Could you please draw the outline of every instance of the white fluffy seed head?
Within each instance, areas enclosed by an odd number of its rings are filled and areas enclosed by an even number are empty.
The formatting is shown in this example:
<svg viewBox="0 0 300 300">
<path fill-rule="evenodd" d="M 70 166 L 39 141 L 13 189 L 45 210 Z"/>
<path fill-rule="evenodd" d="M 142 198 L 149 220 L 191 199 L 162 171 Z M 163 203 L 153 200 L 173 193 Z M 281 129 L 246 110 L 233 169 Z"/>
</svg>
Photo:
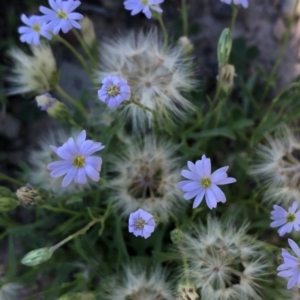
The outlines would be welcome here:
<svg viewBox="0 0 300 300">
<path fill-rule="evenodd" d="M 39 47 L 33 46 L 31 48 L 33 55 L 28 55 L 17 47 L 11 48 L 8 54 L 14 63 L 14 67 L 12 69 L 12 74 L 6 79 L 14 85 L 8 90 L 8 94 L 18 94 L 27 93 L 42 94 L 52 89 L 58 81 L 58 74 L 55 59 L 51 47 L 46 43 L 41 43 Z"/>
<path fill-rule="evenodd" d="M 113 278 L 110 282 L 109 295 L 102 297 L 106 300 L 174 300 L 170 286 L 170 285 L 166 280 L 166 272 L 162 268 L 158 266 L 148 270 L 146 270 L 144 266 L 132 266 L 130 267 L 126 267 L 123 275 L 116 278 Z"/>
<path fill-rule="evenodd" d="M 93 183 L 89 182 L 84 185 L 72 183 L 66 187 L 62 187 L 62 177 L 54 178 L 50 176 L 50 172 L 47 168 L 48 164 L 55 161 L 61 160 L 53 151 L 50 147 L 50 145 L 56 146 L 60 146 L 64 143 L 71 137 L 75 137 L 79 135 L 80 131 L 76 130 L 66 130 L 60 129 L 55 131 L 51 131 L 47 134 L 46 134 L 39 140 L 37 142 L 36 148 L 29 153 L 28 161 L 30 165 L 30 168 L 25 176 L 27 181 L 31 184 L 36 187 L 40 187 L 48 191 L 58 195 L 67 194 L 71 194 L 83 191 L 90 188 Z"/>
<path fill-rule="evenodd" d="M 246 234 L 246 224 L 238 229 L 232 223 L 226 222 L 221 222 L 216 219 L 208 218 L 207 226 L 200 224 L 197 228 L 195 234 L 191 235 L 186 234 L 183 242 L 180 246 L 180 252 L 187 257 L 189 265 L 189 269 L 185 271 L 187 276 L 189 276 L 195 283 L 203 300 L 245 300 L 262 299 L 260 293 L 261 289 L 260 284 L 264 279 L 266 271 L 268 267 L 264 254 L 254 239 Z"/>
<path fill-rule="evenodd" d="M 256 162 L 252 167 L 251 173 L 259 177 L 267 188 L 265 195 L 265 201 L 275 203 L 283 203 L 290 206 L 294 201 L 300 197 L 300 139 L 286 126 L 279 131 L 279 135 L 276 137 L 267 136 L 267 144 L 260 145 L 257 151 L 257 156 L 258 158 Z"/>
<path fill-rule="evenodd" d="M 145 34 L 142 30 L 138 33 L 132 32 L 126 35 L 122 35 L 101 44 L 101 56 L 100 69 L 96 75 L 96 81 L 99 85 L 104 78 L 110 75 L 117 75 L 127 80 L 130 86 L 134 100 L 156 112 L 160 123 L 166 124 L 166 120 L 172 121 L 172 116 L 180 117 L 184 117 L 185 112 L 192 109 L 192 105 L 182 94 L 182 92 L 187 92 L 192 90 L 197 83 L 193 77 L 192 58 L 185 54 L 186 51 L 184 47 L 179 45 L 165 49 L 162 40 L 155 29 L 154 29 Z M 132 121 L 134 126 L 141 129 L 146 125 L 151 125 L 153 121 L 153 116 L 151 112 L 146 112 L 134 104 L 128 104 L 119 108 Z"/>
<path fill-rule="evenodd" d="M 122 216 L 127 218 L 130 213 L 140 208 L 153 214 L 165 217 L 171 213 L 176 213 L 184 202 L 181 196 L 180 190 L 176 188 L 176 184 L 180 179 L 180 170 L 177 159 L 172 158 L 174 147 L 170 144 L 160 142 L 156 142 L 155 137 L 146 137 L 142 143 L 135 141 L 130 141 L 127 150 L 122 157 L 118 158 L 112 159 L 113 165 L 113 170 L 117 175 L 111 182 L 111 187 L 116 190 L 115 194 L 114 203 L 115 207 L 121 211 Z"/>
</svg>

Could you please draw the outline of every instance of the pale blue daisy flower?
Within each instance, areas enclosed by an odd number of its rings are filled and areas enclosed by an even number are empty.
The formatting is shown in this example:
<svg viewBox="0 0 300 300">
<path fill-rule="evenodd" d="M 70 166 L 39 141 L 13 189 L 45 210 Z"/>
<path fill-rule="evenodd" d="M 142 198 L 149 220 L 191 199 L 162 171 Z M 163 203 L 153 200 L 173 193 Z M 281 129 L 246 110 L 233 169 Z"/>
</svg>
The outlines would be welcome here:
<svg viewBox="0 0 300 300">
<path fill-rule="evenodd" d="M 109 108 L 114 108 L 118 106 L 124 101 L 126 100 L 126 101 L 130 100 L 131 92 L 131 90 L 126 80 L 120 77 L 116 76 L 107 76 L 102 82 L 102 86 L 100 90 L 98 90 L 98 96 L 101 101 L 107 104 Z"/>
<path fill-rule="evenodd" d="M 73 28 L 73 27 L 79 29 L 81 28 L 80 24 L 76 21 L 83 19 L 83 15 L 79 14 L 80 13 L 73 12 L 81 3 L 80 1 L 70 0 L 65 1 L 61 0 L 49 0 L 49 4 L 52 9 L 42 6 L 40 6 L 40 10 L 44 15 L 42 17 L 44 21 L 48 22 L 47 26 L 48 30 L 52 31 L 56 36 L 61 29 L 65 34 Z"/>
<path fill-rule="evenodd" d="M 287 233 L 290 233 L 293 229 L 299 232 L 300 228 L 300 213 L 299 209 L 297 212 L 298 205 L 297 201 L 296 203 L 295 201 L 291 207 L 289 207 L 288 212 L 283 208 L 281 206 L 275 205 L 273 206 L 274 210 L 271 213 L 271 219 L 274 221 L 269 225 L 272 227 L 280 227 L 278 231 L 279 235 L 282 236 Z"/>
<path fill-rule="evenodd" d="M 297 284 L 297 287 L 300 288 L 300 267 L 299 263 L 300 259 L 300 249 L 298 245 L 291 239 L 287 239 L 290 246 L 296 255 L 297 257 L 292 256 L 287 250 L 283 249 L 282 250 L 282 256 L 284 263 L 280 265 L 277 269 L 278 273 L 278 276 L 283 277 L 288 277 L 290 278 L 287 285 L 287 288 L 290 289 Z"/>
<path fill-rule="evenodd" d="M 153 10 L 159 13 L 161 13 L 164 11 L 158 6 L 165 1 L 163 0 L 126 0 L 124 3 L 124 5 L 125 9 L 133 11 L 131 13 L 131 15 L 135 15 L 141 12 L 143 12 L 149 20 L 152 16 L 152 14 L 151 10 Z"/>
<path fill-rule="evenodd" d="M 136 236 L 141 236 L 145 238 L 146 239 L 147 238 L 154 232 L 155 228 L 155 221 L 153 216 L 149 213 L 141 209 L 138 209 L 138 210 L 130 214 L 129 219 L 128 226 L 129 232 L 134 234 Z"/>
<path fill-rule="evenodd" d="M 47 26 L 45 21 L 43 21 L 42 17 L 33 15 L 33 16 L 28 17 L 24 14 L 22 14 L 21 17 L 22 22 L 27 26 L 22 26 L 18 28 L 18 32 L 21 34 L 20 39 L 21 42 L 31 44 L 38 46 L 40 45 L 40 37 L 42 36 L 50 40 L 52 36 L 49 31 L 48 32 Z"/>
<path fill-rule="evenodd" d="M 188 162 L 188 168 L 191 170 L 183 170 L 180 174 L 189 180 L 181 181 L 176 185 L 185 192 L 184 197 L 185 200 L 189 200 L 196 197 L 192 207 L 194 208 L 198 207 L 201 203 L 205 195 L 207 206 L 211 209 L 216 208 L 218 202 L 226 203 L 226 199 L 225 195 L 221 189 L 216 185 L 221 185 L 228 184 L 236 182 L 236 179 L 229 177 L 226 173 L 229 167 L 223 167 L 215 171 L 211 175 L 211 163 L 210 159 L 203 155 L 201 159 L 195 162 L 197 163 Z"/>
<path fill-rule="evenodd" d="M 61 158 L 64 160 L 60 161 L 56 161 L 49 164 L 47 168 L 52 171 L 50 175 L 55 178 L 65 176 L 62 182 L 62 186 L 65 187 L 67 186 L 74 180 L 75 183 L 84 184 L 87 182 L 87 176 L 93 181 L 97 182 L 100 178 L 100 173 L 102 162 L 101 157 L 95 156 L 90 155 L 94 153 L 103 149 L 104 147 L 101 143 L 95 142 L 91 140 L 86 140 L 86 131 L 84 130 L 79 134 L 76 143 L 72 137 L 60 147 L 50 146 L 53 151 Z"/>
<path fill-rule="evenodd" d="M 219 0 L 222 2 L 227 4 L 231 4 L 232 2 L 236 5 L 242 4 L 241 5 L 245 8 L 249 7 L 248 6 L 248 0 Z"/>
</svg>

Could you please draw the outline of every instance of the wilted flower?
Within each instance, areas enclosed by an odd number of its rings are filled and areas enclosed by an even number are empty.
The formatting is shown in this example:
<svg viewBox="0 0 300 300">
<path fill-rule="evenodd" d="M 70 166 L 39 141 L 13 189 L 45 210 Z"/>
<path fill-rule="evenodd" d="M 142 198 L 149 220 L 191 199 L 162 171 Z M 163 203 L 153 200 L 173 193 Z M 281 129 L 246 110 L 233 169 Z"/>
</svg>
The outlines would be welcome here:
<svg viewBox="0 0 300 300">
<path fill-rule="evenodd" d="M 131 13 L 131 15 L 135 15 L 141 12 L 143 12 L 149 20 L 152 16 L 152 14 L 151 10 L 153 10 L 159 13 L 161 13 L 164 11 L 158 6 L 165 1 L 163 0 L 126 0 L 124 3 L 125 9 L 133 11 Z"/>
<path fill-rule="evenodd" d="M 192 53 L 194 49 L 194 46 L 191 41 L 187 36 L 183 36 L 181 37 L 180 37 L 178 41 L 178 45 L 184 49 L 185 50 L 185 54 L 188 55 Z"/>
<path fill-rule="evenodd" d="M 109 76 L 103 80 L 102 83 L 103 84 L 101 88 L 98 92 L 98 96 L 101 101 L 107 104 L 109 108 L 114 108 L 120 105 L 123 101 L 127 100 L 127 102 L 130 98 L 131 94 L 131 90 L 126 80 L 117 76 Z"/>
<path fill-rule="evenodd" d="M 67 186 L 74 180 L 75 183 L 84 184 L 87 182 L 87 176 L 93 181 L 97 182 L 100 178 L 100 173 L 102 162 L 101 157 L 95 156 L 90 155 L 94 153 L 103 149 L 104 147 L 101 143 L 95 142 L 91 140 L 86 140 L 86 131 L 84 130 L 79 134 L 76 143 L 72 137 L 60 147 L 51 146 L 51 148 L 59 157 L 63 159 L 62 161 L 56 161 L 48 165 L 48 169 L 52 171 L 50 175 L 55 178 L 64 176 L 62 183 L 63 188 Z"/>
<path fill-rule="evenodd" d="M 296 231 L 300 231 L 300 210 L 296 211 L 298 207 L 298 203 L 294 202 L 292 206 L 288 209 L 288 213 L 285 209 L 277 205 L 273 205 L 274 209 L 271 213 L 271 219 L 274 221 L 269 225 L 272 227 L 281 227 L 278 231 L 279 235 L 282 236 L 287 233 L 290 233 L 294 228 Z"/>
<path fill-rule="evenodd" d="M 60 120 L 64 122 L 68 122 L 71 118 L 71 116 L 68 107 L 63 103 L 52 97 L 52 95 L 48 93 L 45 93 L 45 94 L 37 96 L 36 99 L 37 104 L 39 108 L 43 111 L 47 111 L 48 115 L 56 119 Z"/>
<path fill-rule="evenodd" d="M 128 146 L 128 149 L 121 158 L 112 159 L 113 165 L 113 170 L 117 175 L 111 182 L 111 186 L 117 191 L 114 199 L 115 207 L 119 209 L 123 217 L 127 217 L 132 212 L 140 208 L 151 213 L 160 216 L 165 216 L 171 213 L 176 213 L 184 202 L 180 198 L 180 191 L 174 187 L 180 176 L 177 161 L 172 158 L 172 146 L 161 143 L 158 145 L 153 137 L 146 137 L 142 144 L 131 140 Z"/>
<path fill-rule="evenodd" d="M 128 226 L 129 232 L 133 233 L 136 236 L 141 236 L 145 238 L 145 239 L 149 237 L 153 232 L 155 229 L 155 222 L 153 216 L 149 213 L 141 209 L 138 209 L 137 211 L 130 214 L 129 219 Z"/>
<path fill-rule="evenodd" d="M 42 17 L 44 21 L 48 22 L 47 29 L 51 31 L 56 35 L 58 34 L 61 29 L 65 34 L 69 31 L 74 27 L 80 29 L 81 27 L 77 20 L 81 20 L 83 17 L 80 13 L 73 12 L 81 3 L 80 1 L 66 0 L 68 1 L 58 0 L 49 0 L 49 5 L 51 6 L 52 10 L 44 6 L 40 6 L 40 10 L 44 15 Z"/>
<path fill-rule="evenodd" d="M 24 14 L 22 14 L 21 17 L 22 22 L 27 26 L 22 26 L 18 28 L 18 32 L 21 34 L 20 38 L 21 42 L 25 42 L 29 44 L 32 44 L 37 46 L 40 45 L 40 37 L 42 36 L 50 40 L 52 37 L 50 33 L 47 28 L 46 24 L 42 19 L 40 16 L 35 16 L 35 15 L 28 17 Z"/>
<path fill-rule="evenodd" d="M 217 77 L 217 79 L 222 90 L 227 94 L 229 94 L 231 91 L 233 87 L 234 83 L 234 77 L 236 76 L 235 72 L 235 68 L 234 66 L 229 64 L 225 64 L 225 65 L 220 67 L 219 70 L 219 74 Z"/>
<path fill-rule="evenodd" d="M 190 110 L 193 106 L 187 99 L 182 96 L 181 92 L 191 91 L 196 85 L 196 81 L 193 76 L 192 58 L 186 54 L 185 47 L 177 45 L 166 50 L 161 39 L 155 29 L 145 34 L 141 30 L 137 35 L 133 32 L 117 37 L 101 44 L 101 53 L 100 70 L 97 75 L 97 84 L 101 83 L 103 79 L 111 75 L 125 78 L 131 89 L 132 98 L 137 102 L 156 112 L 158 122 L 164 125 L 171 120 L 171 116 L 176 116 L 178 122 L 178 117 L 183 117 L 186 111 Z M 147 124 L 152 126 L 153 118 L 151 111 L 146 111 L 132 103 L 125 106 L 120 106 L 119 110 L 123 112 L 133 123 L 136 129 L 143 129 Z"/>
<path fill-rule="evenodd" d="M 300 198 L 300 143 L 298 138 L 293 134 L 289 128 L 285 127 L 279 132 L 279 137 L 266 136 L 268 144 L 264 145 L 260 145 L 257 151 L 258 160 L 252 167 L 251 173 L 254 175 L 258 175 L 267 188 L 265 196 L 265 201 L 270 201 L 277 204 L 283 203 L 287 206 L 292 205 L 295 200 Z"/>
<path fill-rule="evenodd" d="M 88 17 L 84 16 L 84 18 L 79 22 L 81 26 L 81 34 L 84 41 L 90 49 L 93 46 L 96 40 L 96 35 L 93 23 Z"/>
<path fill-rule="evenodd" d="M 31 47 L 32 53 L 33 51 L 33 56 L 28 55 L 20 49 L 16 48 L 12 48 L 9 52 L 9 56 L 11 57 L 15 64 L 14 68 L 12 70 L 12 75 L 6 79 L 15 85 L 8 92 L 8 94 L 13 94 L 32 93 L 41 94 L 46 92 L 54 88 L 58 81 L 58 75 L 55 58 L 54 57 L 50 46 L 45 43 L 41 43 L 40 47 Z"/>
<path fill-rule="evenodd" d="M 100 297 L 101 299 L 110 300 L 141 300 L 139 299 L 148 300 L 174 300 L 170 286 L 170 285 L 166 280 L 166 273 L 163 269 L 158 266 L 148 270 L 145 266 L 137 266 L 135 265 L 131 267 L 125 267 L 124 275 L 122 274 L 115 278 L 110 280 L 109 295 Z"/>
<path fill-rule="evenodd" d="M 16 192 L 16 194 L 21 204 L 25 206 L 31 206 L 37 204 L 37 203 L 40 199 L 38 191 L 32 188 L 32 186 L 28 185 L 18 189 Z"/>
<path fill-rule="evenodd" d="M 192 281 L 188 280 L 183 280 L 178 284 L 177 289 L 177 293 L 176 295 L 178 300 L 195 300 L 199 299 L 199 295 L 197 294 L 195 285 Z"/>
<path fill-rule="evenodd" d="M 33 250 L 26 254 L 21 261 L 22 264 L 29 266 L 35 266 L 40 264 L 48 260 L 52 257 L 53 253 L 54 252 L 50 249 L 52 248 L 42 248 L 34 250 Z"/>
<path fill-rule="evenodd" d="M 70 136 L 78 136 L 80 132 L 74 129 L 72 131 L 60 128 L 59 130 L 53 130 L 47 133 L 44 133 L 43 135 L 37 142 L 36 148 L 31 150 L 29 153 L 29 158 L 28 158 L 30 167 L 24 176 L 33 186 L 38 186 L 48 191 L 58 195 L 65 194 L 73 194 L 81 192 L 91 187 L 92 181 L 87 181 L 86 185 L 76 184 L 75 182 L 71 182 L 67 187 L 62 187 L 61 178 L 55 178 L 51 177 L 49 171 L 47 167 L 50 163 L 57 159 L 57 156 L 49 146 L 50 145 L 59 145 L 65 143 L 65 141 L 69 139 Z"/>
<path fill-rule="evenodd" d="M 267 275 L 268 259 L 256 240 L 252 237 L 246 234 L 247 225 L 242 226 L 238 229 L 230 222 L 221 222 L 216 219 L 208 218 L 208 222 L 206 227 L 202 224 L 198 224 L 194 231 L 191 235 L 186 234 L 183 243 L 178 246 L 180 252 L 187 258 L 189 267 L 184 270 L 187 277 L 191 279 L 199 289 L 200 299 L 209 300 L 231 300 L 252 299 L 259 300 L 264 299 L 260 294 L 263 290 L 259 283 L 263 281 Z"/>
<path fill-rule="evenodd" d="M 242 4 L 241 5 L 245 8 L 249 7 L 248 6 L 248 0 L 220 0 L 220 1 L 225 3 L 227 4 L 231 4 L 232 2 L 236 5 Z"/>
<path fill-rule="evenodd" d="M 299 282 L 300 274 L 299 260 L 300 258 L 300 249 L 298 245 L 291 239 L 287 239 L 290 246 L 296 255 L 297 257 L 292 256 L 287 250 L 283 249 L 282 250 L 282 257 L 284 261 L 284 263 L 280 265 L 277 269 L 278 272 L 279 270 L 278 276 L 283 277 L 288 277 L 290 278 L 287 285 L 287 288 L 290 289 L 295 285 L 297 284 L 298 288 L 300 288 L 300 280 Z"/>
<path fill-rule="evenodd" d="M 217 185 L 221 185 L 228 184 L 236 182 L 236 179 L 229 177 L 226 173 L 229 167 L 223 167 L 211 173 L 211 162 L 204 154 L 201 160 L 196 161 L 196 163 L 188 162 L 188 167 L 191 171 L 185 170 L 181 171 L 182 176 L 189 180 L 181 181 L 176 185 L 185 192 L 184 197 L 185 200 L 189 200 L 196 197 L 192 207 L 194 208 L 198 207 L 202 201 L 205 195 L 207 206 L 211 209 L 216 207 L 218 202 L 226 203 L 226 199 L 225 195 L 222 191 Z"/>
</svg>

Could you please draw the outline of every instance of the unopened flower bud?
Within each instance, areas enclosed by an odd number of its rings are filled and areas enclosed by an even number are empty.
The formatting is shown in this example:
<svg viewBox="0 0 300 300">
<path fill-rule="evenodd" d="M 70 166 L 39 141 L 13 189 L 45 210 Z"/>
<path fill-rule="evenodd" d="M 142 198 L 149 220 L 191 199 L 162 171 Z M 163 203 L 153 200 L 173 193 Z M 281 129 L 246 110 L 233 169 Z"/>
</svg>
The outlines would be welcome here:
<svg viewBox="0 0 300 300">
<path fill-rule="evenodd" d="M 185 54 L 191 54 L 194 50 L 194 46 L 191 42 L 189 38 L 185 36 L 181 37 L 180 37 L 178 41 L 178 44 L 184 48 L 185 50 Z"/>
<path fill-rule="evenodd" d="M 2 198 L 0 198 L 0 212 L 7 212 L 13 210 L 19 205 L 18 201 L 12 198 L 4 197 Z"/>
<path fill-rule="evenodd" d="M 52 257 L 53 251 L 52 252 L 50 248 L 41 248 L 32 251 L 25 255 L 21 261 L 22 264 L 29 266 L 33 266 L 38 265 L 48 260 Z"/>
<path fill-rule="evenodd" d="M 96 36 L 94 27 L 93 23 L 89 18 L 85 16 L 80 22 L 81 28 L 81 34 L 84 41 L 90 49 L 91 48 L 92 48 L 95 43 L 96 39 Z"/>
<path fill-rule="evenodd" d="M 14 195 L 14 193 L 9 189 L 3 186 L 0 186 L 0 198 L 5 197 L 10 197 Z"/>
<path fill-rule="evenodd" d="M 184 235 L 182 231 L 180 229 L 176 228 L 175 229 L 171 231 L 170 236 L 171 239 L 173 244 L 176 244 L 174 245 L 181 243 L 181 242 L 183 239 Z"/>
<path fill-rule="evenodd" d="M 177 287 L 177 298 L 179 298 L 181 300 L 194 300 L 199 299 L 199 295 L 196 293 L 196 289 L 195 284 L 191 281 L 187 280 L 189 281 L 184 281 L 179 283 Z"/>
<path fill-rule="evenodd" d="M 47 111 L 48 115 L 53 118 L 64 122 L 68 122 L 71 118 L 69 110 L 67 106 L 63 103 L 52 97 L 50 93 L 46 93 L 44 94 L 36 97 L 36 101 L 39 108 L 43 111 Z"/>
<path fill-rule="evenodd" d="M 96 299 L 94 295 L 92 293 L 88 292 L 85 292 L 81 293 L 69 293 L 64 295 L 57 299 L 60 300 L 94 300 Z"/>
<path fill-rule="evenodd" d="M 225 65 L 228 62 L 231 50 L 232 44 L 232 35 L 230 29 L 226 29 L 228 28 L 224 29 L 219 39 L 218 46 L 218 52 L 217 50 L 218 58 L 218 62 L 220 67 Z"/>
<path fill-rule="evenodd" d="M 26 207 L 28 206 L 32 206 L 42 202 L 41 200 L 42 200 L 38 190 L 34 189 L 30 184 L 25 185 L 27 186 L 23 186 L 16 191 L 16 194 L 21 204 L 22 205 Z"/>
<path fill-rule="evenodd" d="M 219 74 L 218 78 L 220 86 L 225 93 L 228 94 L 230 93 L 233 87 L 234 82 L 234 78 L 236 75 L 234 66 L 229 64 L 227 64 L 219 68 Z"/>
</svg>

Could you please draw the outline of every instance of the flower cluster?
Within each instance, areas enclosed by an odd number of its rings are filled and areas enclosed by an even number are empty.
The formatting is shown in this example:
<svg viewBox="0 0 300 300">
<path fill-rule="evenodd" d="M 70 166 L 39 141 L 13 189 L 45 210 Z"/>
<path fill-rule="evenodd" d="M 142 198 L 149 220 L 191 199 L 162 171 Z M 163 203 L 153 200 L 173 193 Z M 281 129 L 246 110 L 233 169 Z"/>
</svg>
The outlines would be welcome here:
<svg viewBox="0 0 300 300">
<path fill-rule="evenodd" d="M 300 145 L 299 140 L 288 127 L 283 127 L 280 132 L 279 136 L 275 138 L 267 136 L 268 145 L 260 145 L 258 152 L 259 160 L 252 168 L 252 174 L 257 175 L 264 181 L 268 189 L 265 195 L 265 201 L 271 200 L 277 203 L 273 206 L 274 210 L 271 213 L 271 227 L 279 227 L 278 232 L 280 236 L 290 233 L 294 230 L 300 232 L 300 212 L 298 209 L 299 202 L 298 200 L 300 195 L 299 190 L 300 185 L 299 181 L 300 175 L 299 171 L 300 161 L 299 157 Z M 289 244 L 298 257 L 297 259 L 291 255 L 284 248 L 282 251 L 282 256 L 284 263 L 279 266 L 277 270 L 279 271 L 278 276 L 283 277 L 290 277 L 287 287 L 290 290 L 296 283 L 300 288 L 300 283 L 297 283 L 300 272 L 299 263 L 298 263 L 300 251 L 298 246 L 293 240 L 289 239 Z M 287 211 L 282 207 L 278 203 L 282 203 L 290 206 Z"/>
<path fill-rule="evenodd" d="M 38 16 L 34 15 L 29 17 L 23 14 L 21 17 L 22 22 L 27 26 L 21 26 L 18 31 L 21 35 L 20 40 L 29 44 L 32 44 L 37 46 L 40 45 L 40 38 L 43 37 L 50 39 L 52 38 L 52 34 L 57 35 L 62 30 L 65 34 L 73 28 L 81 29 L 80 23 L 76 22 L 84 17 L 80 14 L 73 11 L 82 3 L 80 1 L 74 0 L 49 0 L 50 9 L 41 5 L 40 10 L 44 15 L 42 16 Z"/>
</svg>

